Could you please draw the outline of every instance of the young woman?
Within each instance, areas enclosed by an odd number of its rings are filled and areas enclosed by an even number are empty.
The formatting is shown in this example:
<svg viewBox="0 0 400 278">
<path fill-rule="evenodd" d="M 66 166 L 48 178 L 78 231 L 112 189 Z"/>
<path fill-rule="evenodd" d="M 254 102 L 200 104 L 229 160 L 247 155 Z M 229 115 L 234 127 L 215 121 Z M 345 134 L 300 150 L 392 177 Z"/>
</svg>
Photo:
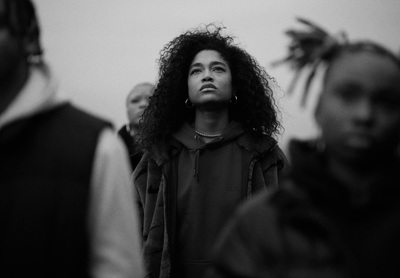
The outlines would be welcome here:
<svg viewBox="0 0 400 278">
<path fill-rule="evenodd" d="M 208 277 L 396 277 L 400 275 L 397 258 L 400 245 L 400 164 L 399 153 L 400 131 L 400 63 L 398 58 L 388 50 L 374 42 L 355 42 L 341 41 L 332 37 L 322 29 L 306 21 L 301 21 L 311 28 L 307 31 L 289 31 L 292 38 L 291 52 L 287 60 L 302 70 L 306 65 L 313 65 L 317 71 L 323 63 L 326 67 L 320 97 L 315 112 L 316 121 L 321 129 L 321 138 L 309 141 L 292 141 L 289 148 L 292 166 L 289 175 L 281 182 L 279 190 L 270 195 L 264 194 L 244 205 L 222 235 L 215 252 L 215 272 Z"/>
<path fill-rule="evenodd" d="M 138 192 L 138 202 L 142 211 L 143 223 L 144 255 L 149 277 L 200 277 L 209 262 L 209 255 L 217 235 L 237 205 L 256 192 L 273 190 L 277 187 L 280 174 L 286 163 L 286 159 L 273 137 L 280 127 L 270 85 L 270 78 L 249 54 L 234 44 L 232 37 L 223 35 L 223 29 L 215 26 L 208 26 L 181 34 L 164 47 L 160 60 L 160 74 L 157 87 L 144 114 L 143 123 L 139 132 L 143 144 L 147 151 L 134 172 L 134 184 Z"/>
</svg>

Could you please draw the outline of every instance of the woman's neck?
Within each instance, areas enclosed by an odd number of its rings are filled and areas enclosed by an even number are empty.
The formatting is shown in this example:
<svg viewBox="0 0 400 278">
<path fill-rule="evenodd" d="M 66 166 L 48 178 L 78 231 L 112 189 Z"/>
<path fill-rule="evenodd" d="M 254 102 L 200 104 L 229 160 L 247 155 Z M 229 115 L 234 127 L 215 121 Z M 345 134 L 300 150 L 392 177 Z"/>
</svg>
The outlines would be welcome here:
<svg viewBox="0 0 400 278">
<path fill-rule="evenodd" d="M 138 130 L 138 127 L 136 125 L 128 124 L 127 126 L 127 130 L 132 137 L 136 135 Z"/>
<path fill-rule="evenodd" d="M 228 113 L 214 112 L 199 112 L 197 111 L 195 116 L 194 127 L 196 130 L 202 133 L 211 135 L 214 134 L 218 134 L 222 133 L 224 129 L 225 129 L 229 122 L 229 120 Z"/>
<path fill-rule="evenodd" d="M 222 112 L 212 112 L 208 111 L 206 112 L 202 112 L 196 111 L 195 120 L 193 124 L 193 127 L 199 137 L 206 143 L 207 143 L 213 140 L 221 134 L 229 123 L 228 113 Z"/>
</svg>

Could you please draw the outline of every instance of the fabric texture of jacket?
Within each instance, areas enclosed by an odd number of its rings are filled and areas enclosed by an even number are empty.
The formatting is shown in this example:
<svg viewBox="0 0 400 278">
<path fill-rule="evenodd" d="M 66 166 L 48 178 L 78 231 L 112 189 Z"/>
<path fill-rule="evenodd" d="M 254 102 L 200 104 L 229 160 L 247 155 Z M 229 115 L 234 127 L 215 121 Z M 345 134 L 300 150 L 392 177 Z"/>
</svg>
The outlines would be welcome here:
<svg viewBox="0 0 400 278">
<path fill-rule="evenodd" d="M 271 194 L 264 193 L 240 207 L 230 223 L 224 230 L 215 249 L 213 270 L 208 273 L 207 278 L 228 277 L 398 277 L 400 273 L 398 261 L 398 251 L 400 247 L 400 197 L 399 158 L 388 161 L 386 170 L 377 181 L 372 181 L 370 185 L 359 184 L 359 191 L 349 190 L 326 171 L 324 155 L 318 152 L 313 142 L 292 141 L 290 145 L 291 169 L 288 176 L 282 179 L 279 189 Z"/>
<path fill-rule="evenodd" d="M 174 205 L 175 199 L 171 194 L 172 181 L 176 179 L 177 173 L 177 160 L 182 150 L 185 146 L 175 138 L 169 143 L 154 149 L 152 153 L 146 152 L 133 174 L 133 181 L 137 191 L 138 206 L 142 217 L 143 249 L 145 264 L 148 273 L 146 277 L 173 277 L 174 259 L 174 252 L 175 228 L 173 223 L 174 213 L 171 209 Z M 256 138 L 246 133 L 242 133 L 233 141 L 242 149 L 244 167 L 243 172 L 248 173 L 245 183 L 246 190 L 242 198 L 248 198 L 259 191 L 276 189 L 278 185 L 278 180 L 287 163 L 286 158 L 274 139 L 267 136 L 260 138 Z"/>
</svg>

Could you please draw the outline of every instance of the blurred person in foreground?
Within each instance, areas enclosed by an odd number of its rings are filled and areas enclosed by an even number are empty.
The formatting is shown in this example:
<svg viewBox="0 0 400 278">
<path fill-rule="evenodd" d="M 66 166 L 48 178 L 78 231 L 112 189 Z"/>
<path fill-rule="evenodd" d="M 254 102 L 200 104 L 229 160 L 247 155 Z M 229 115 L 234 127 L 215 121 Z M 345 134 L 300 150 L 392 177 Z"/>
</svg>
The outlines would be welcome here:
<svg viewBox="0 0 400 278">
<path fill-rule="evenodd" d="M 139 162 L 143 154 L 143 150 L 140 146 L 137 141 L 137 134 L 141 118 L 144 111 L 147 107 L 149 103 L 149 98 L 153 93 L 155 88 L 154 84 L 146 82 L 135 85 L 134 87 L 129 93 L 126 99 L 126 108 L 128 123 L 121 127 L 118 134 L 123 140 L 128 150 L 129 156 L 131 163 L 132 169 L 134 170 Z"/>
<path fill-rule="evenodd" d="M 350 42 L 345 36 L 334 37 L 308 20 L 299 19 L 309 29 L 303 30 L 290 30 L 286 33 L 292 38 L 289 56 L 284 60 L 299 71 L 307 68 L 309 76 L 305 84 L 305 97 L 316 72 L 324 69 L 322 88 L 315 110 L 315 119 L 321 130 L 321 136 L 314 140 L 301 141 L 294 139 L 290 142 L 289 155 L 292 168 L 283 180 L 279 189 L 271 194 L 262 194 L 242 206 L 222 234 L 214 251 L 213 272 L 206 277 L 400 277 L 399 251 L 400 247 L 400 164 L 399 156 L 400 128 L 400 59 L 380 44 L 369 41 Z"/>
<path fill-rule="evenodd" d="M 143 271 L 140 249 L 138 217 L 136 209 L 133 205 L 133 193 L 129 181 L 130 167 L 122 140 L 116 138 L 108 122 L 90 115 L 74 107 L 61 95 L 51 70 L 43 60 L 40 42 L 40 30 L 33 3 L 28 0 L 0 0 L 0 181 L 0 269 L 3 277 L 142 277 Z"/>
<path fill-rule="evenodd" d="M 212 25 L 208 25 L 181 34 L 168 43 L 161 52 L 159 80 L 149 105 L 145 111 L 139 134 L 146 151 L 134 174 L 134 184 L 138 191 L 138 201 L 143 221 L 144 257 L 148 277 L 201 277 L 210 262 L 210 252 L 218 233 L 238 204 L 259 192 L 273 190 L 278 187 L 279 177 L 286 165 L 286 159 L 274 138 L 280 127 L 273 95 L 271 78 L 246 51 L 236 45 L 232 37 L 224 33 L 225 28 Z"/>
</svg>

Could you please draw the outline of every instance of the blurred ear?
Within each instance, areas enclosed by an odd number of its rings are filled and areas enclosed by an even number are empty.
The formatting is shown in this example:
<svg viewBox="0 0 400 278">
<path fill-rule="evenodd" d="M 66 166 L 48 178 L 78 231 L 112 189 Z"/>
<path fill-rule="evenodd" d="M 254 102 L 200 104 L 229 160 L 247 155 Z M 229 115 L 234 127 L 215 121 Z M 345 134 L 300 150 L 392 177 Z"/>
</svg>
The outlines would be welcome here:
<svg viewBox="0 0 400 278">
<path fill-rule="evenodd" d="M 23 44 L 24 50 L 27 56 L 27 57 L 34 56 L 40 56 L 42 53 L 42 49 L 40 44 L 39 35 L 39 29 L 38 22 L 36 17 L 32 17 L 26 29 L 26 31 L 23 38 Z"/>
</svg>

